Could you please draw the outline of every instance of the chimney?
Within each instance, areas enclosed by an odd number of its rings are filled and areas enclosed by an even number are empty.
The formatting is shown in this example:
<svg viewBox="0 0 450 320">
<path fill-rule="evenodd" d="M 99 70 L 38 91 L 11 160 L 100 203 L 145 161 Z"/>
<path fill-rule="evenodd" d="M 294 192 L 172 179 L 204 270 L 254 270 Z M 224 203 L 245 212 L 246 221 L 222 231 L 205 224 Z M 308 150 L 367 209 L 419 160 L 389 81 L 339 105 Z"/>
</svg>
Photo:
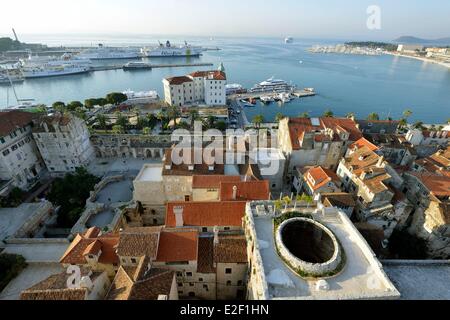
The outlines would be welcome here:
<svg viewBox="0 0 450 320">
<path fill-rule="evenodd" d="M 385 158 L 384 160 L 384 156 L 380 156 L 378 161 L 377 163 L 377 167 L 381 168 L 383 165 Z"/>
<path fill-rule="evenodd" d="M 214 233 L 214 245 L 218 245 L 219 243 L 219 230 L 218 226 L 215 226 L 213 231 Z"/>
<path fill-rule="evenodd" d="M 237 186 L 233 186 L 233 200 L 237 200 L 237 193 L 238 189 Z"/>
<path fill-rule="evenodd" d="M 176 222 L 176 227 L 182 227 L 184 226 L 183 213 L 184 208 L 181 206 L 175 206 L 173 210 L 175 216 Z"/>
</svg>

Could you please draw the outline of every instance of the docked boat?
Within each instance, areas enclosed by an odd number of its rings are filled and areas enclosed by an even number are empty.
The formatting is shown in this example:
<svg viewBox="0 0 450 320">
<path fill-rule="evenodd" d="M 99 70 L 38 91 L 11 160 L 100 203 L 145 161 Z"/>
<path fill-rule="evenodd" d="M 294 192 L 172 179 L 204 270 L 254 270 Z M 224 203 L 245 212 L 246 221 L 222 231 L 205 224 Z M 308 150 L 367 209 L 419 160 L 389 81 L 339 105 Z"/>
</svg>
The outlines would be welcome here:
<svg viewBox="0 0 450 320">
<path fill-rule="evenodd" d="M 28 59 L 20 60 L 22 74 L 24 78 L 35 78 L 59 76 L 78 74 L 90 72 L 93 63 L 88 59 L 75 58 L 70 55 L 64 55 L 61 57 L 46 57 L 30 56 Z"/>
<path fill-rule="evenodd" d="M 252 88 L 251 87 L 250 92 L 254 93 L 273 92 L 280 93 L 285 92 L 289 92 L 294 91 L 296 87 L 293 85 L 287 83 L 286 81 L 278 79 L 274 79 L 273 77 L 256 85 Z"/>
<path fill-rule="evenodd" d="M 289 93 L 285 92 L 279 94 L 279 100 L 283 103 L 289 103 L 291 101 L 291 97 Z"/>
<path fill-rule="evenodd" d="M 77 57 L 82 59 L 97 60 L 103 60 L 124 59 L 136 59 L 141 57 L 140 51 L 138 48 L 124 47 L 106 47 L 102 44 L 100 44 L 95 48 L 87 49 L 81 52 Z"/>
<path fill-rule="evenodd" d="M 146 104 L 154 102 L 158 100 L 159 98 L 158 93 L 155 91 L 151 91 L 135 92 L 129 89 L 129 90 L 122 92 L 127 96 L 128 100 L 124 102 L 124 104 L 129 105 L 133 105 Z"/>
<path fill-rule="evenodd" d="M 244 107 L 255 107 L 255 104 L 252 104 L 250 103 L 246 100 L 241 100 L 240 102 L 242 103 Z"/>
<path fill-rule="evenodd" d="M 272 102 L 274 102 L 274 98 L 270 96 L 261 96 L 260 99 L 262 103 L 268 104 Z"/>
<path fill-rule="evenodd" d="M 2 69 L 0 66 L 0 85 L 9 85 L 12 83 L 20 83 L 24 81 L 25 80 L 22 73 L 19 69 Z"/>
<path fill-rule="evenodd" d="M 242 85 L 238 84 L 227 84 L 225 88 L 226 88 L 226 95 L 241 94 L 243 94 L 247 92 L 247 91 Z"/>
<path fill-rule="evenodd" d="M 161 42 L 157 47 L 146 47 L 141 49 L 141 56 L 146 57 L 183 57 L 196 56 L 200 56 L 205 49 L 201 47 L 192 46 L 186 42 L 182 45 L 178 46 L 173 46 L 168 40 L 164 46 Z"/>
<path fill-rule="evenodd" d="M 148 69 L 152 69 L 152 66 L 149 64 L 144 62 L 138 61 L 134 61 L 136 62 L 130 62 L 124 65 L 123 68 L 125 70 L 135 70 Z"/>
</svg>

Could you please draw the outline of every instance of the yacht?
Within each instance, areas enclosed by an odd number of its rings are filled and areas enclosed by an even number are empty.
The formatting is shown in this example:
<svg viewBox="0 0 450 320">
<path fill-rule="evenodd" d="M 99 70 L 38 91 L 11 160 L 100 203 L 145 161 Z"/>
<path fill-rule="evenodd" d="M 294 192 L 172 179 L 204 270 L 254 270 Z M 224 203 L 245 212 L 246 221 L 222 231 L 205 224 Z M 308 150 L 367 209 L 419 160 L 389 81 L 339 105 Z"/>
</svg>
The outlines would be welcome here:
<svg viewBox="0 0 450 320">
<path fill-rule="evenodd" d="M 182 45 L 178 46 L 173 46 L 168 40 L 164 46 L 161 42 L 158 47 L 146 47 L 141 49 L 141 55 L 144 57 L 172 57 L 176 56 L 180 57 L 189 56 L 200 56 L 205 49 L 201 47 L 192 46 L 186 42 Z"/>
<path fill-rule="evenodd" d="M 269 103 L 274 102 L 274 98 L 270 96 L 261 96 L 260 98 L 261 102 L 268 104 Z"/>
<path fill-rule="evenodd" d="M 157 92 L 153 90 L 149 91 L 135 92 L 129 89 L 128 90 L 123 92 L 127 97 L 129 99 L 123 103 L 125 104 L 132 105 L 142 104 L 146 104 L 151 103 L 156 101 L 160 98 L 159 97 Z"/>
<path fill-rule="evenodd" d="M 147 69 L 152 69 L 152 66 L 149 64 L 144 62 L 138 61 L 134 61 L 136 62 L 130 62 L 124 65 L 123 69 L 126 70 Z"/>
<path fill-rule="evenodd" d="M 288 44 L 295 42 L 294 41 L 293 37 L 286 37 L 285 39 L 285 43 Z"/>
<path fill-rule="evenodd" d="M 250 92 L 254 93 L 267 92 L 277 92 L 279 93 L 284 92 L 291 91 L 295 90 L 295 86 L 287 83 L 286 81 L 278 79 L 274 79 L 273 77 L 256 85 L 252 88 L 251 87 Z"/>
<path fill-rule="evenodd" d="M 291 98 L 289 93 L 285 92 L 279 94 L 279 100 L 283 103 L 287 103 L 291 101 Z"/>
<path fill-rule="evenodd" d="M 140 51 L 136 48 L 126 47 L 106 47 L 102 44 L 100 44 L 95 48 L 87 49 L 78 54 L 78 58 L 94 60 L 101 60 L 122 59 L 136 59 L 141 57 Z"/>
</svg>

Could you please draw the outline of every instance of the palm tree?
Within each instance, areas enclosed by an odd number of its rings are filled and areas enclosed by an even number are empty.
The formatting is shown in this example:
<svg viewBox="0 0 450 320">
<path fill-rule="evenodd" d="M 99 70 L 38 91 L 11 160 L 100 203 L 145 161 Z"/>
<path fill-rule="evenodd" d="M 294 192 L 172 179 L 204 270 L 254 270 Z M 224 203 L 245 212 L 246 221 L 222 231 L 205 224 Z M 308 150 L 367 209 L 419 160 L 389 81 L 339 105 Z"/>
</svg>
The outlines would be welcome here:
<svg viewBox="0 0 450 320">
<path fill-rule="evenodd" d="M 423 130 L 424 126 L 423 128 L 423 122 L 419 121 L 415 123 L 414 122 L 413 128 Z"/>
<path fill-rule="evenodd" d="M 193 109 L 189 111 L 189 113 L 191 120 L 190 126 L 193 131 L 194 127 L 195 121 L 199 119 L 199 114 L 198 110 Z"/>
<path fill-rule="evenodd" d="M 116 121 L 116 125 L 118 125 L 124 128 L 125 129 L 129 123 L 127 118 L 126 117 L 119 113 Z"/>
<path fill-rule="evenodd" d="M 370 113 L 367 118 L 367 120 L 372 121 L 376 121 L 380 119 L 378 114 L 374 112 L 372 113 Z"/>
<path fill-rule="evenodd" d="M 275 117 L 276 122 L 280 122 L 281 120 L 285 118 L 285 116 L 281 113 L 277 113 Z"/>
<path fill-rule="evenodd" d="M 174 125 L 176 125 L 177 121 L 177 120 L 180 115 L 181 114 L 179 108 L 175 106 L 169 106 L 167 110 L 167 115 L 169 118 L 170 119 L 174 121 Z"/>
<path fill-rule="evenodd" d="M 304 112 L 298 116 L 301 118 L 310 118 L 310 116 L 308 112 Z"/>
<path fill-rule="evenodd" d="M 139 129 L 142 129 L 148 126 L 148 120 L 144 117 L 142 117 L 138 116 L 137 121 L 136 127 Z"/>
<path fill-rule="evenodd" d="M 346 118 L 350 118 L 348 119 L 353 118 L 356 116 L 354 112 L 349 112 L 348 114 L 347 112 Z"/>
<path fill-rule="evenodd" d="M 206 127 L 210 129 L 214 128 L 215 122 L 216 121 L 215 117 L 211 116 L 208 116 L 207 120 L 206 121 Z"/>
<path fill-rule="evenodd" d="M 329 117 L 330 118 L 334 117 L 334 115 L 333 111 L 332 111 L 329 109 L 328 109 L 324 112 L 323 116 L 325 117 Z"/>
<path fill-rule="evenodd" d="M 263 115 L 257 115 L 253 118 L 253 122 L 257 128 L 260 128 L 261 124 L 264 122 L 264 118 Z"/>
<path fill-rule="evenodd" d="M 100 128 L 103 128 L 101 129 L 106 130 L 107 126 L 107 120 L 105 115 L 101 114 L 100 114 L 98 115 L 97 115 L 96 119 Z"/>
<path fill-rule="evenodd" d="M 404 111 L 403 114 L 404 118 L 407 119 L 411 116 L 413 112 L 409 109 L 408 109 Z"/>
</svg>

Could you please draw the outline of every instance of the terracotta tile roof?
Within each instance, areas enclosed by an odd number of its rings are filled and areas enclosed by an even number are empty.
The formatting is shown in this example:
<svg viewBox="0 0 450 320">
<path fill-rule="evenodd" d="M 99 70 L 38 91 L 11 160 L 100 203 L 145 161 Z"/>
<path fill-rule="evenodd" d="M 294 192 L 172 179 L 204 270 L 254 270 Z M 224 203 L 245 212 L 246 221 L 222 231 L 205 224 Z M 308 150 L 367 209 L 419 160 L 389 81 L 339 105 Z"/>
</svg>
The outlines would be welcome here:
<svg viewBox="0 0 450 320">
<path fill-rule="evenodd" d="M 323 201 L 322 199 L 323 202 L 326 207 L 330 207 L 330 206 L 342 208 L 343 207 L 354 207 L 356 206 L 356 202 L 352 194 L 346 193 L 323 193 L 321 194 Z"/>
<path fill-rule="evenodd" d="M 221 81 L 226 80 L 226 75 L 224 72 L 216 70 L 212 70 L 214 71 L 198 71 L 190 74 L 191 77 L 196 77 L 209 78 L 213 80 L 219 80 Z"/>
<path fill-rule="evenodd" d="M 333 141 L 340 139 L 335 134 L 344 133 L 349 133 L 349 141 L 356 141 L 362 138 L 362 134 L 353 120 L 345 118 L 318 118 L 315 124 L 310 118 L 290 118 L 288 124 L 291 143 L 294 150 L 301 150 L 301 142 L 303 140 L 306 133 L 316 133 L 315 138 L 316 142 L 321 142 L 327 140 L 327 139 Z M 326 129 L 330 129 L 334 132 L 334 136 L 330 137 L 322 132 Z"/>
<path fill-rule="evenodd" d="M 5 136 L 18 129 L 25 127 L 31 123 L 36 116 L 32 113 L 28 112 L 16 111 L 5 111 L 0 113 L 0 137 Z"/>
<path fill-rule="evenodd" d="M 216 271 L 214 267 L 214 237 L 210 236 L 200 235 L 198 242 L 198 249 L 197 272 L 200 273 L 215 273 Z"/>
<path fill-rule="evenodd" d="M 192 187 L 195 189 L 219 189 L 222 182 L 237 182 L 241 181 L 241 177 L 239 176 L 235 176 L 215 175 L 197 175 L 193 177 Z"/>
<path fill-rule="evenodd" d="M 67 288 L 67 281 L 70 275 L 64 272 L 51 276 L 28 289 L 23 291 L 21 294 L 21 300 L 85 300 L 88 291 L 84 288 L 76 289 L 71 289 Z M 90 269 L 82 267 L 81 270 L 81 276 L 89 276 L 93 282 L 102 272 L 91 272 Z"/>
<path fill-rule="evenodd" d="M 429 173 L 415 173 L 411 172 L 410 174 L 418 178 L 422 183 L 431 193 L 437 197 L 450 197 L 450 177 L 444 175 L 442 176 L 437 174 Z"/>
<path fill-rule="evenodd" d="M 247 254 L 247 243 L 246 239 L 244 235 L 229 235 L 219 234 L 219 243 L 215 245 L 214 252 L 214 261 L 217 263 L 248 263 Z"/>
<path fill-rule="evenodd" d="M 98 227 L 92 227 L 85 232 L 84 237 L 87 238 L 97 238 L 101 231 Z"/>
<path fill-rule="evenodd" d="M 330 182 L 332 182 L 338 185 L 341 183 L 340 178 L 331 170 L 323 168 L 320 166 L 316 166 L 318 167 L 313 167 L 307 170 L 304 174 L 305 179 L 307 183 L 312 190 L 317 190 L 321 188 Z"/>
<path fill-rule="evenodd" d="M 270 190 L 269 181 L 243 181 L 239 182 L 222 182 L 220 186 L 220 201 L 240 201 L 265 200 L 269 200 L 270 196 Z M 233 191 L 234 187 L 237 187 L 237 195 L 236 199 L 233 199 Z"/>
<path fill-rule="evenodd" d="M 119 256 L 130 257 L 141 257 L 148 256 L 155 260 L 157 255 L 158 245 L 160 234 L 162 227 L 150 227 L 146 228 L 130 228 L 125 230 L 120 233 L 120 237 L 117 249 L 117 253 Z"/>
<path fill-rule="evenodd" d="M 66 115 L 56 114 L 58 115 L 50 116 L 41 116 L 35 120 L 35 125 L 33 128 L 33 132 L 37 133 L 40 132 L 45 132 L 44 122 L 47 126 L 48 126 L 49 130 L 54 130 L 53 127 L 64 127 L 68 125 L 71 121 L 71 117 Z"/>
<path fill-rule="evenodd" d="M 350 149 L 354 149 L 355 148 L 359 149 L 365 146 L 371 150 L 372 151 L 376 151 L 380 149 L 377 146 L 366 139 L 365 138 L 361 138 L 350 146 Z"/>
<path fill-rule="evenodd" d="M 193 164 L 193 170 L 190 170 L 189 165 L 183 163 L 181 164 L 175 164 L 172 160 L 172 150 L 167 150 L 165 153 L 163 173 L 163 176 L 183 176 L 206 175 L 224 175 L 225 171 L 223 164 L 214 164 L 213 170 L 210 170 L 210 166 L 205 162 L 202 154 L 200 149 L 192 151 L 191 159 L 192 163 L 196 163 L 194 161 L 195 158 L 194 154 L 198 152 L 202 160 L 202 164 Z M 170 169 L 165 168 L 170 165 Z M 183 154 L 180 155 L 183 156 Z"/>
<path fill-rule="evenodd" d="M 82 265 L 87 264 L 85 257 L 86 254 L 93 253 L 95 250 L 98 254 L 100 248 L 102 253 L 99 258 L 99 262 L 105 264 L 118 264 L 119 259 L 116 253 L 116 249 L 119 241 L 119 236 L 116 234 L 109 234 L 101 235 L 95 238 L 86 238 L 86 235 L 93 235 L 89 231 L 84 234 L 78 234 L 72 242 L 60 260 L 60 263 L 67 264 Z"/>
<path fill-rule="evenodd" d="M 345 163 L 348 168 L 352 168 L 352 172 L 357 175 L 360 175 L 364 170 L 374 166 L 379 162 L 380 156 L 379 156 L 368 148 L 369 147 L 364 146 L 353 153 L 349 157 L 345 158 Z"/>
<path fill-rule="evenodd" d="M 157 257 L 156 261 L 163 262 L 170 262 L 193 261 L 197 261 L 198 239 L 198 231 L 194 230 L 184 229 L 178 230 L 174 229 L 170 230 L 166 229 L 161 232 L 160 237 Z"/>
<path fill-rule="evenodd" d="M 238 227 L 242 225 L 242 218 L 244 217 L 245 213 L 246 202 L 234 201 L 236 202 L 173 202 L 167 204 L 166 219 L 166 227 L 176 227 L 176 221 L 174 211 L 174 207 L 178 206 L 183 207 L 183 216 L 184 226 L 199 227 L 230 226 Z"/>
<path fill-rule="evenodd" d="M 180 85 L 187 82 L 192 82 L 194 81 L 190 78 L 186 76 L 176 76 L 178 77 L 174 77 L 166 78 L 170 85 Z"/>
<path fill-rule="evenodd" d="M 148 271 L 143 272 L 140 278 L 134 280 L 125 269 L 121 266 L 118 271 L 105 300 L 157 300 L 159 295 L 165 295 L 169 296 L 171 290 L 175 275 L 174 271 L 152 268 Z"/>
<path fill-rule="evenodd" d="M 430 159 L 436 163 L 436 165 L 437 165 L 443 168 L 450 168 L 450 146 L 445 150 L 443 150 L 439 151 L 430 157 Z"/>
</svg>

